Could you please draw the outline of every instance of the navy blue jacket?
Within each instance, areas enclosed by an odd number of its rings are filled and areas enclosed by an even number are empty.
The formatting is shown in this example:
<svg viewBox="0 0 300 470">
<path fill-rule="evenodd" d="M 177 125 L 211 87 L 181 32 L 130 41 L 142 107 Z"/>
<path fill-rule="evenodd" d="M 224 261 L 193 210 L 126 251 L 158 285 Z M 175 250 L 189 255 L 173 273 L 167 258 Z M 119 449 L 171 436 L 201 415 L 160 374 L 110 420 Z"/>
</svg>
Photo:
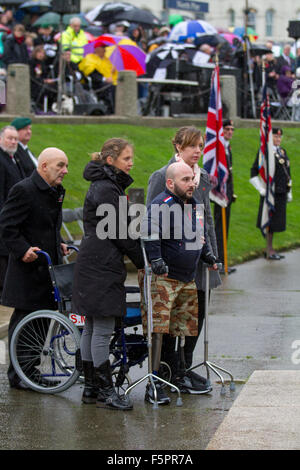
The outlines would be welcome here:
<svg viewBox="0 0 300 470">
<path fill-rule="evenodd" d="M 148 207 L 147 214 L 142 225 L 142 238 L 149 240 L 144 242 L 148 260 L 151 261 L 159 258 L 163 258 L 169 269 L 168 277 L 174 279 L 184 282 L 190 282 L 195 279 L 197 267 L 200 257 L 210 255 L 209 249 L 206 244 L 202 245 L 202 235 L 206 238 L 205 233 L 203 204 L 198 204 L 193 198 L 189 200 L 186 206 L 181 199 L 167 189 L 155 198 Z M 168 212 L 169 208 L 169 218 L 166 218 L 164 211 Z"/>
</svg>

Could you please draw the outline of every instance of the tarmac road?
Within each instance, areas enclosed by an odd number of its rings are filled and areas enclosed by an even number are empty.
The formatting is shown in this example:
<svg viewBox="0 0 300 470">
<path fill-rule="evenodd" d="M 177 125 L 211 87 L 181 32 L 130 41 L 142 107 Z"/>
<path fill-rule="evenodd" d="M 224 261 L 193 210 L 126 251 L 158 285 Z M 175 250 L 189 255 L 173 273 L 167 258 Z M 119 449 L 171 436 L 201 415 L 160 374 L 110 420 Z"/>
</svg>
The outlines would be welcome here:
<svg viewBox="0 0 300 470">
<path fill-rule="evenodd" d="M 300 250 L 286 253 L 286 259 L 279 261 L 268 261 L 260 259 L 238 266 L 236 272 L 224 278 L 223 285 L 213 291 L 209 311 L 209 359 L 231 371 L 237 380 L 236 391 L 231 393 L 227 385 L 225 397 L 220 395 L 221 385 L 215 382 L 216 376 L 211 376 L 214 388 L 212 394 L 200 396 L 183 395 L 183 407 L 176 407 L 176 394 L 170 394 L 172 401 L 171 405 L 154 410 L 151 405 L 144 403 L 145 382 L 131 392 L 134 403 L 134 410 L 126 413 L 97 409 L 92 405 L 81 405 L 82 386 L 78 384 L 60 395 L 44 395 L 33 392 L 23 392 L 9 389 L 6 377 L 6 365 L 0 364 L 0 449 L 21 449 L 140 450 L 204 450 L 242 388 L 244 383 L 255 370 L 298 370 L 299 366 L 293 358 L 295 341 L 300 340 L 300 318 L 299 314 L 300 296 L 299 278 Z M 197 345 L 195 364 L 203 361 L 203 335 Z M 146 360 L 143 369 L 134 369 L 131 375 L 134 380 L 148 373 Z"/>
</svg>

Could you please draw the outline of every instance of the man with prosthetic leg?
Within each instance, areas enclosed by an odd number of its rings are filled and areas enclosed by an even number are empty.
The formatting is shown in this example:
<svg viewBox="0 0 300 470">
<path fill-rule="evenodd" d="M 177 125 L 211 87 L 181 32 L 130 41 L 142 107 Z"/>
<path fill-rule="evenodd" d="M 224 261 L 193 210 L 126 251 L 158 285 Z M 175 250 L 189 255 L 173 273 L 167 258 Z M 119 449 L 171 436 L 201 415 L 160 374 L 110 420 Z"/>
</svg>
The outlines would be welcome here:
<svg viewBox="0 0 300 470">
<path fill-rule="evenodd" d="M 142 225 L 142 237 L 145 241 L 145 248 L 152 272 L 151 293 L 153 330 L 152 341 L 152 370 L 154 375 L 160 375 L 160 366 L 163 334 L 169 334 L 174 337 L 197 336 L 198 332 L 198 299 L 195 279 L 199 258 L 211 265 L 215 264 L 216 259 L 209 250 L 205 242 L 205 230 L 202 204 L 197 204 L 193 196 L 195 185 L 193 180 L 194 176 L 191 168 L 183 162 L 176 162 L 168 167 L 166 175 L 166 189 L 154 199 L 148 208 L 147 213 Z M 172 372 L 172 382 L 175 386 L 182 379 L 181 374 L 185 375 L 184 365 L 182 370 L 178 370 L 175 352 L 169 362 Z M 156 391 L 157 403 L 161 405 L 168 404 L 170 401 L 161 382 L 153 380 Z M 145 400 L 151 403 L 155 403 L 155 392 L 151 383 L 147 383 Z M 142 316 L 144 331 L 147 326 L 147 318 L 144 303 L 142 309 Z M 139 278 L 141 291 L 143 295 L 143 280 L 140 272 Z"/>
</svg>

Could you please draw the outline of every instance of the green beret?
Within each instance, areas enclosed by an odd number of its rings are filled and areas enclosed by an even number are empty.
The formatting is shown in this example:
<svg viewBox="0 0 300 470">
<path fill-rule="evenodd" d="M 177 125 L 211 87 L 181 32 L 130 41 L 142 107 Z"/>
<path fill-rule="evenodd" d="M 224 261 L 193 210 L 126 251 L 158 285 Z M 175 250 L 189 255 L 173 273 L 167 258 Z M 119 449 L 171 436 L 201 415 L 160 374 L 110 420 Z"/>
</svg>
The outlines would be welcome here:
<svg viewBox="0 0 300 470">
<path fill-rule="evenodd" d="M 10 125 L 14 127 L 18 130 L 20 130 L 32 124 L 32 120 L 30 118 L 22 117 L 17 117 L 12 121 Z"/>
</svg>

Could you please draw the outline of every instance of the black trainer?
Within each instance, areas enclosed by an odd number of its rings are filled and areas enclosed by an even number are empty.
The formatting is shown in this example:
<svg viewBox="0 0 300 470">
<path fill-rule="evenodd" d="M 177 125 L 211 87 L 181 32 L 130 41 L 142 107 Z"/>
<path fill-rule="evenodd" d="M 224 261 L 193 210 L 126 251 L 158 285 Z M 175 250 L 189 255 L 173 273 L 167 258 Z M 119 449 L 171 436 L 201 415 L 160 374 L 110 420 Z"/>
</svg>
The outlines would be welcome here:
<svg viewBox="0 0 300 470">
<path fill-rule="evenodd" d="M 200 394 L 204 394 L 208 393 L 212 391 L 212 387 L 207 384 L 208 383 L 204 384 L 192 382 L 191 378 L 186 375 L 182 376 L 184 377 L 179 377 L 174 380 L 173 382 L 179 389 L 181 393 L 200 395 Z M 171 392 L 176 392 L 176 389 L 172 388 L 171 387 Z"/>
<path fill-rule="evenodd" d="M 167 405 L 169 404 L 171 400 L 170 399 L 167 395 L 165 391 L 161 382 L 157 381 L 155 381 L 155 387 L 157 396 L 157 400 L 156 403 L 159 405 Z M 155 403 L 155 398 L 153 387 L 151 383 L 148 383 L 146 387 L 145 400 L 146 401 L 150 403 Z"/>
</svg>

